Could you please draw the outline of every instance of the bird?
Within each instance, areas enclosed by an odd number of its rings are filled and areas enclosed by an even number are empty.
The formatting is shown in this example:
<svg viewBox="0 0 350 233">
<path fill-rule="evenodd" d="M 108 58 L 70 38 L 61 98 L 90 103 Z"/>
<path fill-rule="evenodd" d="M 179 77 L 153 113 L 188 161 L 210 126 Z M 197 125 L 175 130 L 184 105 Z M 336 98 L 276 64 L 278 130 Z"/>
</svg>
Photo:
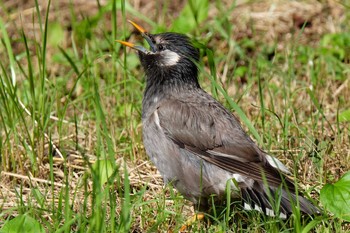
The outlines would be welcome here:
<svg viewBox="0 0 350 233">
<path fill-rule="evenodd" d="M 277 217 L 284 219 L 288 218 L 296 207 L 303 213 L 307 215 L 314 215 L 319 213 L 319 208 L 300 194 L 294 181 L 287 176 L 291 174 L 282 162 L 268 154 L 257 145 L 243 129 L 238 119 L 227 109 L 209 94 L 201 88 L 198 79 L 199 72 L 198 65 L 200 57 L 199 50 L 193 44 L 189 37 L 181 33 L 171 32 L 152 34 L 133 21 L 129 21 L 148 43 L 149 49 L 133 43 L 121 40 L 116 41 L 137 51 L 139 59 L 145 73 L 146 84 L 142 102 L 143 143 L 147 154 L 159 171 L 165 183 L 171 183 L 185 198 L 189 200 L 201 210 L 209 210 L 213 197 L 216 204 L 225 201 L 228 187 L 233 198 L 242 200 L 241 205 L 245 210 L 256 210 L 268 216 Z"/>
</svg>

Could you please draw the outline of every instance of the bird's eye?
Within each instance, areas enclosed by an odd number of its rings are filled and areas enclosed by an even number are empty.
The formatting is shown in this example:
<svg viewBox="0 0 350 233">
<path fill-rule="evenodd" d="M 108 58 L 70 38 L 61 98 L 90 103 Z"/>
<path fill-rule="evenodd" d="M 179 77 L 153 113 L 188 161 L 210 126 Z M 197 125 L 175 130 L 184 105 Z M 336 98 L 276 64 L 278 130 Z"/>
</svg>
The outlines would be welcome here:
<svg viewBox="0 0 350 233">
<path fill-rule="evenodd" d="M 160 51 L 164 50 L 164 46 L 160 44 L 158 46 L 158 50 Z"/>
</svg>

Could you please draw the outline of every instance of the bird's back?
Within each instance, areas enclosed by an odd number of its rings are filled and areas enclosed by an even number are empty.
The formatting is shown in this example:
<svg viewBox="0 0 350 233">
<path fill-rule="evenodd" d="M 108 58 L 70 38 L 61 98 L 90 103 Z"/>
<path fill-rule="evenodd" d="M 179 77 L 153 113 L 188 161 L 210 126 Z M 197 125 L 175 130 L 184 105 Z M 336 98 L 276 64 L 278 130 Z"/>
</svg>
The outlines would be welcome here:
<svg viewBox="0 0 350 233">
<path fill-rule="evenodd" d="M 281 172 L 288 172 L 281 162 L 262 151 L 245 132 L 236 118 L 218 102 L 207 93 L 201 89 L 197 79 L 198 71 L 196 64 L 199 60 L 199 51 L 192 44 L 189 38 L 183 34 L 173 33 L 150 34 L 136 24 L 132 23 L 150 45 L 150 50 L 127 42 L 119 41 L 123 44 L 137 50 L 142 65 L 146 74 L 147 83 L 143 100 L 143 110 L 142 114 L 144 143 L 146 151 L 162 175 L 165 182 L 172 182 L 179 191 L 186 197 L 196 203 L 204 201 L 210 196 L 215 195 L 218 199 L 223 198 L 227 184 L 234 191 L 241 191 L 231 193 L 242 196 L 245 209 L 255 209 L 270 215 L 275 215 L 279 212 L 285 216 L 290 213 L 295 202 L 299 202 L 301 211 L 310 214 L 319 211 L 310 202 L 296 193 L 294 183 Z M 275 197 L 279 197 L 279 208 L 275 208 Z"/>
</svg>

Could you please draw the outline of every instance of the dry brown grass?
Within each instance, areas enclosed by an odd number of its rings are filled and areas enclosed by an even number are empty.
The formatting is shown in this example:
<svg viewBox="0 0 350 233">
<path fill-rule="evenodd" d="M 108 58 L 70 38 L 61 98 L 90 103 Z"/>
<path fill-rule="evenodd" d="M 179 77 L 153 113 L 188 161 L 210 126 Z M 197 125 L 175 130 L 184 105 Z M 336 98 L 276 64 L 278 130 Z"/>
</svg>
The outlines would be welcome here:
<svg viewBox="0 0 350 233">
<path fill-rule="evenodd" d="M 13 143 L 13 148 L 2 148 L 2 159 L 0 182 L 0 204 L 4 213 L 8 210 L 10 215 L 15 215 L 10 210 L 18 205 L 20 187 L 22 201 L 33 200 L 31 189 L 36 188 L 47 195 L 45 201 L 50 202 L 52 197 L 58 197 L 62 187 L 66 185 L 63 169 L 67 169 L 71 195 L 75 196 L 73 205 L 75 210 L 79 210 L 84 193 L 82 182 L 90 164 L 95 163 L 96 134 L 95 121 L 81 118 L 78 123 L 80 134 L 76 135 L 75 124 L 64 122 L 62 131 L 65 135 L 53 135 L 51 144 L 47 135 L 32 148 L 41 156 L 37 160 L 38 170 L 32 173 L 31 163 L 26 155 L 27 149 L 20 145 L 15 137 L 8 139 Z M 233 26 L 232 40 L 239 40 L 246 38 L 268 44 L 278 44 L 277 48 L 281 53 L 285 52 L 296 34 L 301 33 L 297 44 L 317 45 L 322 35 L 341 31 L 341 26 L 346 19 L 345 8 L 336 2 L 331 0 L 323 2 L 313 1 L 301 2 L 295 1 L 241 2 L 232 12 L 229 18 Z M 310 130 L 323 128 L 323 132 L 315 131 L 309 134 L 314 137 L 304 140 L 298 129 L 290 132 L 291 136 L 287 143 L 290 150 L 281 150 L 279 145 L 273 145 L 271 151 L 290 167 L 293 167 L 293 157 L 300 156 L 298 175 L 299 180 L 307 187 L 315 185 L 321 187 L 319 175 L 309 171 L 314 167 L 310 158 L 312 151 L 322 150 L 325 154 L 323 165 L 324 176 L 336 180 L 350 168 L 349 129 L 345 125 L 340 135 L 336 135 L 327 124 L 317 126 L 321 121 L 309 122 L 308 117 L 316 112 L 308 96 L 302 95 L 293 98 L 292 105 L 302 110 L 296 112 L 292 107 L 288 112 L 297 126 L 304 128 L 310 127 Z M 21 40 L 21 30 L 24 30 L 28 40 L 35 40 L 40 34 L 38 18 L 33 16 L 35 9 L 34 1 L 17 1 L 6 1 L 0 9 L 0 15 L 4 21 L 8 23 L 8 32 L 12 41 L 12 47 L 16 54 L 23 52 L 25 48 Z M 144 196 L 145 201 L 151 200 L 163 193 L 163 181 L 155 168 L 146 157 L 143 147 L 135 140 L 132 150 L 135 159 L 125 158 L 125 166 L 129 173 L 130 184 L 133 190 L 139 190 L 147 185 L 148 189 Z M 72 47 L 71 8 L 82 19 L 96 14 L 99 10 L 96 1 L 82 0 L 70 1 L 53 1 L 50 8 L 49 21 L 57 21 L 65 28 L 62 48 Z M 324 113 L 331 125 L 335 125 L 339 96 L 350 96 L 349 77 L 345 82 L 337 83 L 324 77 L 326 84 L 321 87 L 328 90 L 316 90 L 317 96 L 322 102 Z M 157 22 L 168 26 L 173 19 L 177 17 L 186 1 L 171 1 L 167 6 L 169 10 L 164 16 L 161 12 L 164 6 L 157 1 L 135 0 L 129 2 L 142 14 Z M 259 116 L 259 97 L 256 88 L 243 95 L 239 104 L 251 120 Z M 63 67 L 53 61 L 52 56 L 57 49 L 48 47 L 48 71 L 53 78 L 67 72 L 68 67 Z M 120 165 L 120 174 L 123 174 L 124 160 L 123 145 L 115 138 L 116 163 Z M 228 51 L 228 43 L 215 35 L 208 45 L 218 51 Z M 50 168 L 48 157 L 50 145 L 54 147 L 54 189 L 51 189 Z M 122 134 L 129 137 L 140 137 L 141 128 L 139 124 L 137 127 L 126 127 Z M 217 65 L 217 71 L 221 80 L 225 83 L 225 72 L 229 72 L 228 64 L 224 60 Z M 210 25 L 221 11 L 211 2 L 208 20 L 204 23 Z M 270 129 L 277 142 L 282 142 L 282 127 L 274 124 Z M 148 223 L 142 222 L 141 216 L 135 216 L 135 230 L 147 229 Z M 104 21 L 99 22 L 99 27 L 111 29 L 111 15 L 106 13 Z M 235 93 L 246 87 L 243 81 L 238 85 L 226 87 L 230 92 Z M 273 96 L 266 94 L 264 98 L 268 109 L 272 108 L 273 98 L 283 98 L 279 96 Z M 292 80 L 290 93 L 300 92 L 299 80 Z M 284 85 L 279 75 L 268 80 L 280 88 Z M 47 1 L 39 0 L 41 17 L 45 17 Z M 116 105 L 116 99 L 106 97 L 103 104 L 108 107 Z M 184 210 L 185 215 L 189 215 L 194 210 L 186 206 Z M 5 159 L 13 156 L 18 163 L 13 164 Z M 67 116 L 73 116 L 75 109 L 68 109 Z M 285 109 L 276 109 L 276 115 L 282 115 Z M 122 15 L 118 14 L 118 24 L 121 28 Z M 316 140 L 324 142 L 325 146 L 321 149 Z M 92 190 L 92 181 L 88 181 L 88 189 Z M 113 123 L 113 112 L 107 113 Z M 282 72 L 287 72 L 288 67 L 280 67 Z M 273 120 L 274 116 L 268 115 L 266 121 Z M 28 125 L 34 129 L 36 124 L 30 124 L 28 118 Z M 34 46 L 32 56 L 37 56 Z M 307 79 L 309 74 L 305 74 L 301 79 Z M 66 162 L 61 154 L 67 154 Z M 136 17 L 127 17 L 138 22 Z M 26 66 L 26 60 L 22 58 L 23 65 Z M 4 132 L 0 132 L 1 136 L 5 138 Z M 75 145 L 79 145 L 81 149 L 77 150 Z M 22 81 L 25 77 L 20 77 L 18 81 Z M 101 6 L 107 1 L 100 1 Z M 67 89 L 72 87 L 68 82 Z M 0 50 L 1 55 L 6 51 Z M 116 122 L 120 128 L 120 121 Z M 311 124 L 316 126 L 311 129 Z M 232 1 L 226 1 L 228 5 Z M 300 152 L 300 148 L 306 149 Z M 167 205 L 172 206 L 170 201 Z"/>
</svg>

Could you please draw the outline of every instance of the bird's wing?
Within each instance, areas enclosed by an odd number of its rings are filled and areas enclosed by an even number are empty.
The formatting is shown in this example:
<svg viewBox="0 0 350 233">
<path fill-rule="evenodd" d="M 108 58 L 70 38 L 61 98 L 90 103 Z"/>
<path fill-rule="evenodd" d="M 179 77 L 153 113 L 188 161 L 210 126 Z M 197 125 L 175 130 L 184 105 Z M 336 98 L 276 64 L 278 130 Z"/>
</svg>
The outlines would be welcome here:
<svg viewBox="0 0 350 233">
<path fill-rule="evenodd" d="M 265 153 L 261 151 L 245 132 L 241 127 L 237 119 L 221 105 L 213 99 L 198 100 L 191 102 L 186 102 L 172 99 L 161 102 L 156 111 L 157 119 L 159 125 L 170 139 L 181 147 L 195 154 L 205 160 L 235 174 L 236 173 L 244 175 L 258 181 L 262 181 L 266 180 L 270 185 L 278 186 L 283 182 L 280 172 L 268 163 Z M 291 190 L 294 190 L 294 185 L 288 181 L 288 185 Z"/>
</svg>

